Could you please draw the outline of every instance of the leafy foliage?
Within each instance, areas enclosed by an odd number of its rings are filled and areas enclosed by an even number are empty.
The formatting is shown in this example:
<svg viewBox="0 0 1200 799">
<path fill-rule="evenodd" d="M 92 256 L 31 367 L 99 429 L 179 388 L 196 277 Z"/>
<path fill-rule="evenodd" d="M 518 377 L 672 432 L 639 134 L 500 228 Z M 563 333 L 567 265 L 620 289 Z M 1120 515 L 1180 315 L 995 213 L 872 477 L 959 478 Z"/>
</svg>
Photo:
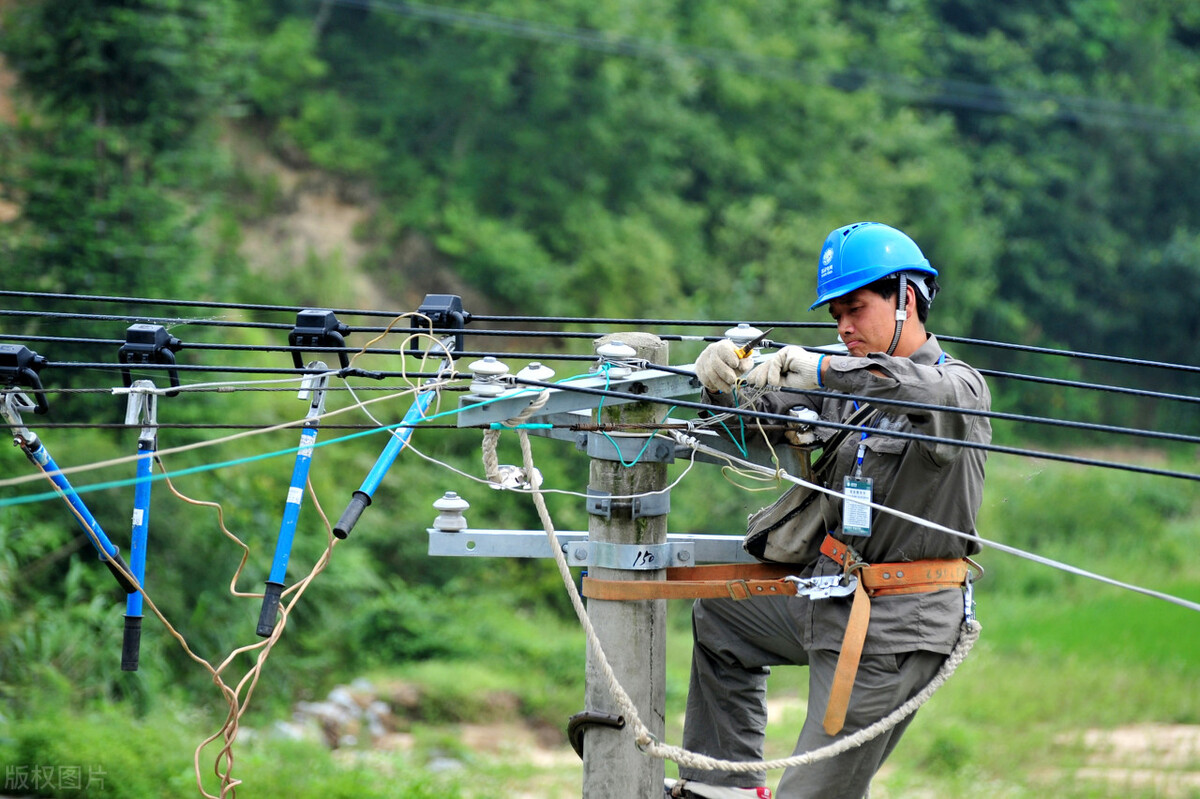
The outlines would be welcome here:
<svg viewBox="0 0 1200 799">
<path fill-rule="evenodd" d="M 15 119 L 0 124 L 0 198 L 16 217 L 0 224 L 5 289 L 306 304 L 338 298 L 346 283 L 338 257 L 248 265 L 243 237 L 287 204 L 278 178 L 256 178 L 222 131 L 259 139 L 287 168 L 322 170 L 365 201 L 361 233 L 372 278 L 394 298 L 440 282 L 474 296 L 473 310 L 538 315 L 808 320 L 816 247 L 831 227 L 873 217 L 909 230 L 943 275 L 932 326 L 938 333 L 1190 363 L 1200 334 L 1200 190 L 1194 176 L 1200 161 L 1200 11 L 1188 0 L 974 3 L 953 0 L 841 3 L 734 0 L 631 4 L 614 0 L 466 0 L 444 14 L 397 4 L 229 0 L 42 0 L 5 5 L 0 51 L 19 82 Z M 577 639 L 537 634 L 569 613 L 554 573 L 542 563 L 427 558 L 423 537 L 444 477 L 410 457 L 397 464 L 373 509 L 297 608 L 256 701 L 272 709 L 318 693 L 345 671 L 402 664 L 417 674 L 451 663 L 429 702 L 446 719 L 466 708 L 471 679 L 511 687 L 525 670 L 548 688 L 521 711 L 550 718 L 578 683 Z M 122 597 L 56 503 L 0 508 L 0 698 L 16 717 L 113 702 L 147 715 L 160 696 L 219 702 L 208 677 L 157 626 L 145 636 L 142 672 L 116 674 L 115 611 Z M 1151 562 L 1182 582 L 1191 557 L 1195 504 L 1166 487 L 1055 468 L 1014 471 L 996 458 L 983 532 L 1066 559 L 1084 549 L 1102 565 Z M 158 491 L 153 516 L 171 533 L 152 540 L 151 593 L 197 651 L 212 659 L 248 642 L 258 605 L 225 590 L 239 561 L 215 517 Z M 181 479 L 186 494 L 226 499 L 227 526 L 253 546 L 239 589 L 258 588 L 287 486 L 278 459 Z M 1192 408 L 998 379 L 992 385 L 1000 409 L 1190 432 L 1200 430 Z M 967 343 L 951 348 L 988 369 L 1195 393 L 1197 380 L 1187 373 L 993 351 Z M 736 532 L 754 498 L 707 477 L 682 484 L 673 497 L 672 529 Z M 163 405 L 174 420 L 276 422 L 285 411 L 272 396 L 229 402 L 219 397 Z M 314 494 L 337 504 L 375 456 L 374 442 L 321 449 Z M 1065 578 L 997 565 L 981 590 L 1022 602 L 1071 594 Z M 78 741 L 49 736 L 55 717 L 0 736 L 0 757 L 64 757 Z M 495 491 L 471 497 L 474 525 L 540 528 L 533 509 Z M 958 775 L 982 744 L 953 726 L 925 746 L 930 770 Z M 586 486 L 586 465 L 554 443 L 536 442 L 538 466 L 558 485 Z M 450 464 L 477 470 L 477 437 L 440 431 L 417 444 Z M 128 451 L 126 433 L 84 432 L 73 438 L 68 463 Z M 93 421 L 114 414 L 108 399 L 74 395 L 55 404 L 55 420 Z M 310 567 L 328 542 L 310 504 L 292 563 Z M 88 495 L 104 524 L 124 525 L 128 498 L 119 490 Z M 294 444 L 289 435 L 225 448 L 229 461 Z M 14 332 L 71 336 L 83 328 L 34 320 L 8 325 Z M 579 502 L 551 508 L 563 529 L 587 524 Z M 173 761 L 146 778 L 187 790 Z M 81 360 L 112 361 L 107 344 L 77 351 Z M 372 789 L 329 777 L 328 794 Z M 1028 431 L 1008 425 L 997 436 L 1018 443 Z M 58 385 L 95 380 L 91 374 L 54 376 Z M 201 457 L 181 456 L 169 468 L 203 465 Z M 807 342 L 827 344 L 832 332 L 820 328 Z M 192 327 L 189 342 L 218 336 Z M 411 791 L 437 791 L 414 777 Z"/>
</svg>

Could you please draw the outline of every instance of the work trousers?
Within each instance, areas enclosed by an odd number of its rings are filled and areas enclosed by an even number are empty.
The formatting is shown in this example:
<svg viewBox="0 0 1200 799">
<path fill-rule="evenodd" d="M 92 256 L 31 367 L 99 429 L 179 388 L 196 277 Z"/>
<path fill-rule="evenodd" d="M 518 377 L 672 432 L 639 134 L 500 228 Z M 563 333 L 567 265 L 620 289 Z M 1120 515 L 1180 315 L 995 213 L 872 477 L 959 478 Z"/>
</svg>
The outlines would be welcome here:
<svg viewBox="0 0 1200 799">
<path fill-rule="evenodd" d="M 736 601 L 728 599 L 698 599 L 693 608 L 694 649 L 683 739 L 685 749 L 732 761 L 762 761 L 766 721 L 766 682 L 772 665 L 809 665 L 808 714 L 799 735 L 794 755 L 812 751 L 880 720 L 925 687 L 945 660 L 945 655 L 924 651 L 862 656 L 851 697 L 843 731 L 833 738 L 823 731 L 823 719 L 839 654 L 829 650 L 804 650 L 804 621 L 808 616 L 805 597 L 773 597 Z M 890 730 L 860 746 L 835 757 L 785 771 L 775 793 L 776 799 L 860 799 L 867 794 L 871 779 L 897 743 L 913 716 L 907 717 Z M 752 787 L 766 785 L 766 774 L 706 771 L 680 767 L 680 778 L 717 785 Z"/>
</svg>

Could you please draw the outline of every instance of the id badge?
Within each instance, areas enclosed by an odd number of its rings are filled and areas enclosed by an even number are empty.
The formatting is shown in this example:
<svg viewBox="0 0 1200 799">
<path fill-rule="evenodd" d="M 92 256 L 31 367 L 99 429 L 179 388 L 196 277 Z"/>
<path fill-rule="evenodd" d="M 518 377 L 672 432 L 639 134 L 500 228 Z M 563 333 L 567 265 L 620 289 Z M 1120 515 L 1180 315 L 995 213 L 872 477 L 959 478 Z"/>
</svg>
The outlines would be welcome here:
<svg viewBox="0 0 1200 799">
<path fill-rule="evenodd" d="M 871 506 L 863 503 L 872 501 L 872 478 L 852 478 L 848 476 L 844 480 L 843 532 L 848 535 L 867 537 L 870 533 L 872 510 Z"/>
</svg>

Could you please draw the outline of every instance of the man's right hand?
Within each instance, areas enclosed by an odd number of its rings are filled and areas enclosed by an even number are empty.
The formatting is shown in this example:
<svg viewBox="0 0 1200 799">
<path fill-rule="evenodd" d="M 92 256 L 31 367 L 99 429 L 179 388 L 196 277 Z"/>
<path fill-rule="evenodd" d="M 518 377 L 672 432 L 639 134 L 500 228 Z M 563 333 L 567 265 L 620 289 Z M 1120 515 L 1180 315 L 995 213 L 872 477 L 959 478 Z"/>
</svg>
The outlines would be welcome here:
<svg viewBox="0 0 1200 799">
<path fill-rule="evenodd" d="M 705 348 L 695 362 L 695 373 L 701 384 L 710 392 L 722 393 L 730 390 L 740 377 L 750 370 L 753 364 L 750 358 L 740 358 L 737 346 L 732 340 L 725 339 L 709 345 Z"/>
</svg>

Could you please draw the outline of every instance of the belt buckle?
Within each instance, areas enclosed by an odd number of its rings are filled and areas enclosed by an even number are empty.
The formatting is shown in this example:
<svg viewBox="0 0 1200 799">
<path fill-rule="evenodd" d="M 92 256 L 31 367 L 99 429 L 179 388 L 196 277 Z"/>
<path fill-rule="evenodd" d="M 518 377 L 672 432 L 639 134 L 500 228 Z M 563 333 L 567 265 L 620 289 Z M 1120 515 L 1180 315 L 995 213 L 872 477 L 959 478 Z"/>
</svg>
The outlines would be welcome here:
<svg viewBox="0 0 1200 799">
<path fill-rule="evenodd" d="M 828 575 L 806 578 L 788 576 L 783 579 L 796 585 L 796 593 L 800 596 L 805 596 L 811 599 L 821 599 L 853 595 L 858 586 L 858 577 L 850 576 L 847 581 L 843 583 L 842 575 Z"/>
<path fill-rule="evenodd" d="M 731 599 L 735 601 L 742 601 L 750 598 L 752 595 L 746 579 L 735 579 L 726 581 L 726 587 Z M 744 595 L 738 596 L 734 586 L 739 586 Z"/>
</svg>

